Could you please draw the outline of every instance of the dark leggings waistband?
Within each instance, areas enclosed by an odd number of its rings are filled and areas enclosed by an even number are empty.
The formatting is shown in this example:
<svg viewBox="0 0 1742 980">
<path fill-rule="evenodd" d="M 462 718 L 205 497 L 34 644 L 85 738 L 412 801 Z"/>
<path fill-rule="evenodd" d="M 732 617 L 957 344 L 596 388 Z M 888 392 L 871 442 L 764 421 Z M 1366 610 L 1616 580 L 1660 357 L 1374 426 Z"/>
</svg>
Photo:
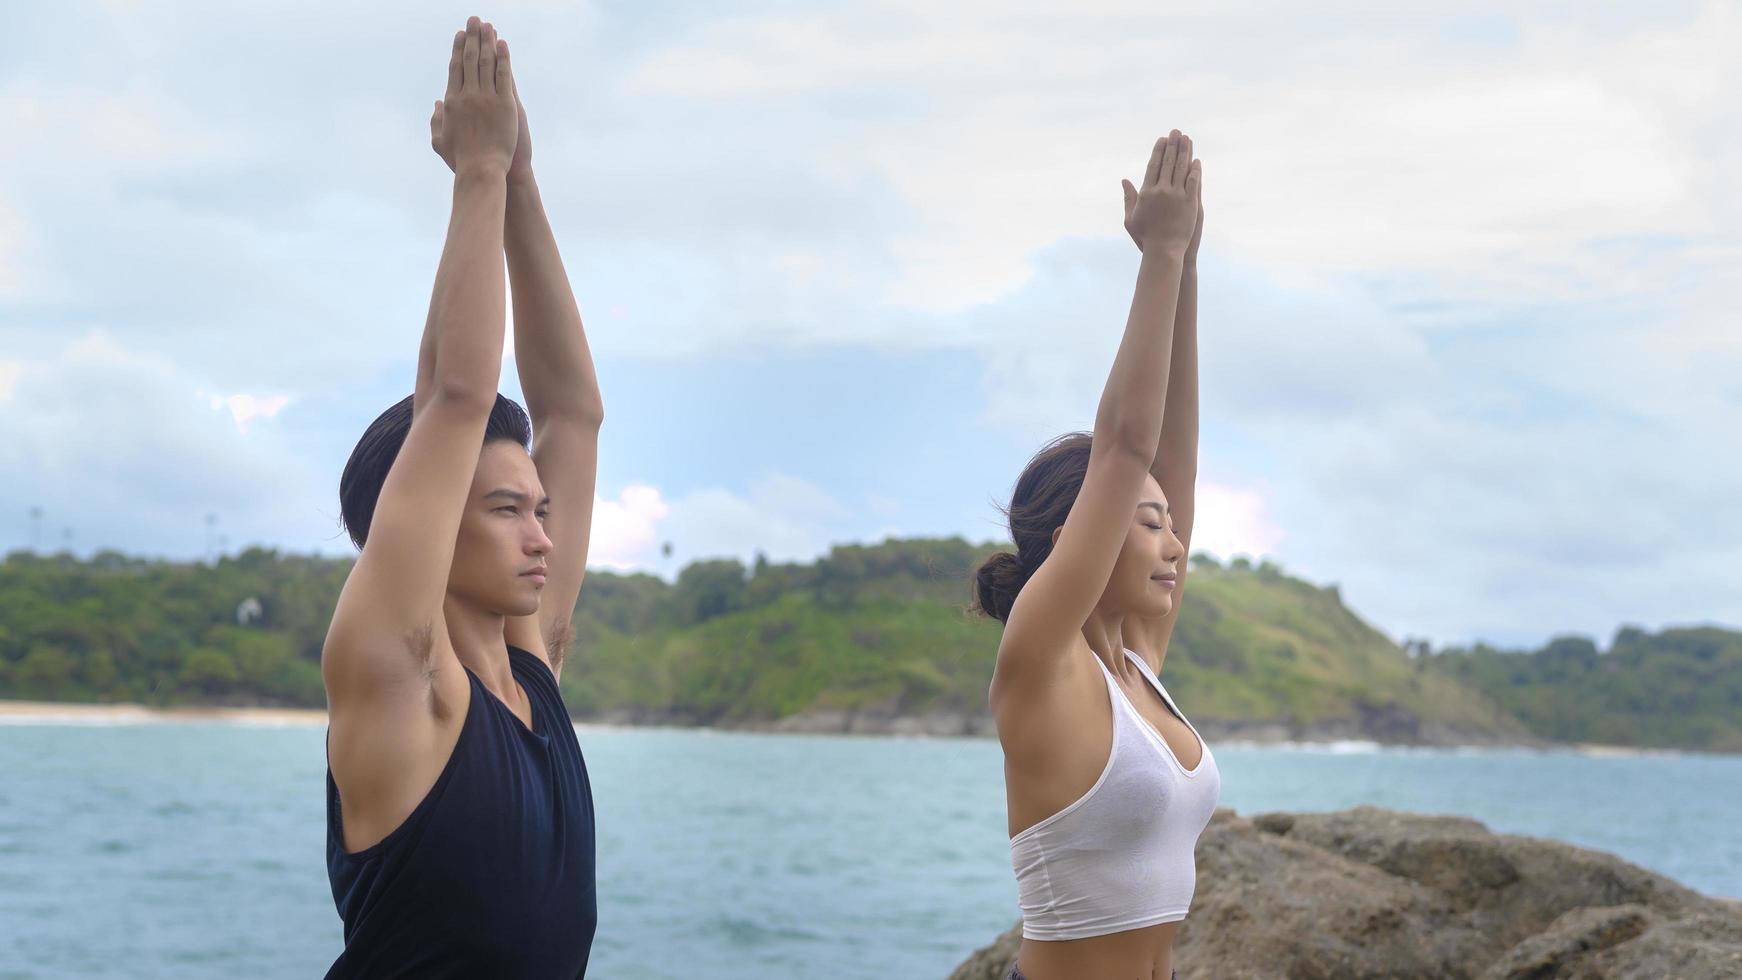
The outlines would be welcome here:
<svg viewBox="0 0 1742 980">
<path fill-rule="evenodd" d="M 1027 980 L 1024 974 L 1023 975 L 1018 964 L 1013 963 L 1009 972 L 1003 980 Z M 1171 980 L 1178 980 L 1177 969 L 1171 971 Z"/>
</svg>

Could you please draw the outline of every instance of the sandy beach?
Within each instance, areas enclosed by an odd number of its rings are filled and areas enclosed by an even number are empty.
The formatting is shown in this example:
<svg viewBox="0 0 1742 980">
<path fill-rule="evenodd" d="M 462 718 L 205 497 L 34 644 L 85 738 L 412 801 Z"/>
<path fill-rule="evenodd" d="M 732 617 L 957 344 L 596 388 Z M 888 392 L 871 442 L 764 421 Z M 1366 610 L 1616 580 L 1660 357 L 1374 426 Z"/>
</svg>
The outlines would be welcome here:
<svg viewBox="0 0 1742 980">
<path fill-rule="evenodd" d="M 196 707 L 154 708 L 132 703 L 97 704 L 25 701 L 0 699 L 0 726 L 41 724 L 112 725 L 213 721 L 252 726 L 325 726 L 328 720 L 325 710 L 263 707 Z M 1682 750 L 1583 743 L 1542 743 L 1526 745 L 1492 744 L 1450 744 L 1431 746 L 1437 749 L 1481 749 L 1514 748 L 1573 752 L 1594 757 L 1663 756 L 1682 754 Z M 1360 740 L 1301 741 L 1229 738 L 1218 742 L 1218 747 L 1285 747 L 1342 753 L 1379 752 L 1391 747 L 1381 742 Z M 813 729 L 789 722 L 760 724 L 717 730 L 797 734 L 868 734 L 925 737 L 931 736 L 896 730 L 842 731 L 835 727 Z M 637 722 L 614 719 L 573 720 L 578 730 L 625 730 L 641 728 L 667 728 L 675 730 L 712 730 L 707 726 Z M 944 737 L 962 737 L 957 733 Z"/>
<path fill-rule="evenodd" d="M 324 710 L 279 708 L 181 708 L 159 709 L 131 703 L 105 704 L 90 704 L 0 700 L 0 724 L 140 724 L 158 722 L 218 721 L 252 725 L 325 725 L 328 719 Z"/>
</svg>

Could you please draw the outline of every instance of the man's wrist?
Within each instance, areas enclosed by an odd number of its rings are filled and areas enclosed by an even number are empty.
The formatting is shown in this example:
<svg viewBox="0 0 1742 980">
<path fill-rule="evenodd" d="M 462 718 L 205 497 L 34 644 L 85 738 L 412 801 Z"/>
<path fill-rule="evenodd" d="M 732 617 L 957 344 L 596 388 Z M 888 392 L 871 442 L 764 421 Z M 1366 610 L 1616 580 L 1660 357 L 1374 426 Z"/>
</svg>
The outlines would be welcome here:
<svg viewBox="0 0 1742 980">
<path fill-rule="evenodd" d="M 510 192 L 530 190 L 536 188 L 536 181 L 533 173 L 530 168 L 520 170 L 511 170 L 506 177 L 507 186 Z"/>
<path fill-rule="evenodd" d="M 457 189 L 485 186 L 503 186 L 506 172 L 498 166 L 486 164 L 477 164 L 460 168 L 455 171 L 454 180 Z"/>
</svg>

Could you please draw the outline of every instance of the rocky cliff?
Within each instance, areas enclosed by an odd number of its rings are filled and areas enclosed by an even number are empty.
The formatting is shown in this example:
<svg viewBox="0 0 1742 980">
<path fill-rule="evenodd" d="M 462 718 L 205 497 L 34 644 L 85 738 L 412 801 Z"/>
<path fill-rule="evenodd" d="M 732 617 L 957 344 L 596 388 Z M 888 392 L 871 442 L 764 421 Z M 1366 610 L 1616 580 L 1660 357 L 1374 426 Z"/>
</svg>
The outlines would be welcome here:
<svg viewBox="0 0 1742 980">
<path fill-rule="evenodd" d="M 1742 978 L 1742 902 L 1707 897 L 1607 854 L 1553 841 L 1493 833 L 1472 819 L 1411 814 L 1363 807 L 1333 813 L 1269 813 L 1245 820 L 1227 809 L 1218 812 L 1197 845 L 1197 888 L 1191 912 L 1175 942 L 1175 965 L 1182 978 L 1324 980 L 1482 978 L 1486 980 L 1577 980 L 1588 978 Z M 1002 980 L 1021 940 L 1015 927 L 961 964 L 949 980 Z"/>
</svg>

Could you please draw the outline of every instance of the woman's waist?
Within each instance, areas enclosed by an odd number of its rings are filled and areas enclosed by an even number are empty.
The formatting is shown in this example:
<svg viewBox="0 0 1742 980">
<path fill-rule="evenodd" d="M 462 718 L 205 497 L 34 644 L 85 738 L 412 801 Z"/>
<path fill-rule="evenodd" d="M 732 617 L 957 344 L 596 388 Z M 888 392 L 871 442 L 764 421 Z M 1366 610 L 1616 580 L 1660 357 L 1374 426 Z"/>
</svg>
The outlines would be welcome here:
<svg viewBox="0 0 1742 980">
<path fill-rule="evenodd" d="M 1069 980 L 1085 977 L 1132 977 L 1144 980 L 1167 980 L 1172 970 L 1172 946 L 1181 921 L 1175 920 L 1098 936 L 1065 940 L 1044 940 L 1025 937 L 1021 944 L 1017 962 L 1026 980 Z"/>
</svg>

